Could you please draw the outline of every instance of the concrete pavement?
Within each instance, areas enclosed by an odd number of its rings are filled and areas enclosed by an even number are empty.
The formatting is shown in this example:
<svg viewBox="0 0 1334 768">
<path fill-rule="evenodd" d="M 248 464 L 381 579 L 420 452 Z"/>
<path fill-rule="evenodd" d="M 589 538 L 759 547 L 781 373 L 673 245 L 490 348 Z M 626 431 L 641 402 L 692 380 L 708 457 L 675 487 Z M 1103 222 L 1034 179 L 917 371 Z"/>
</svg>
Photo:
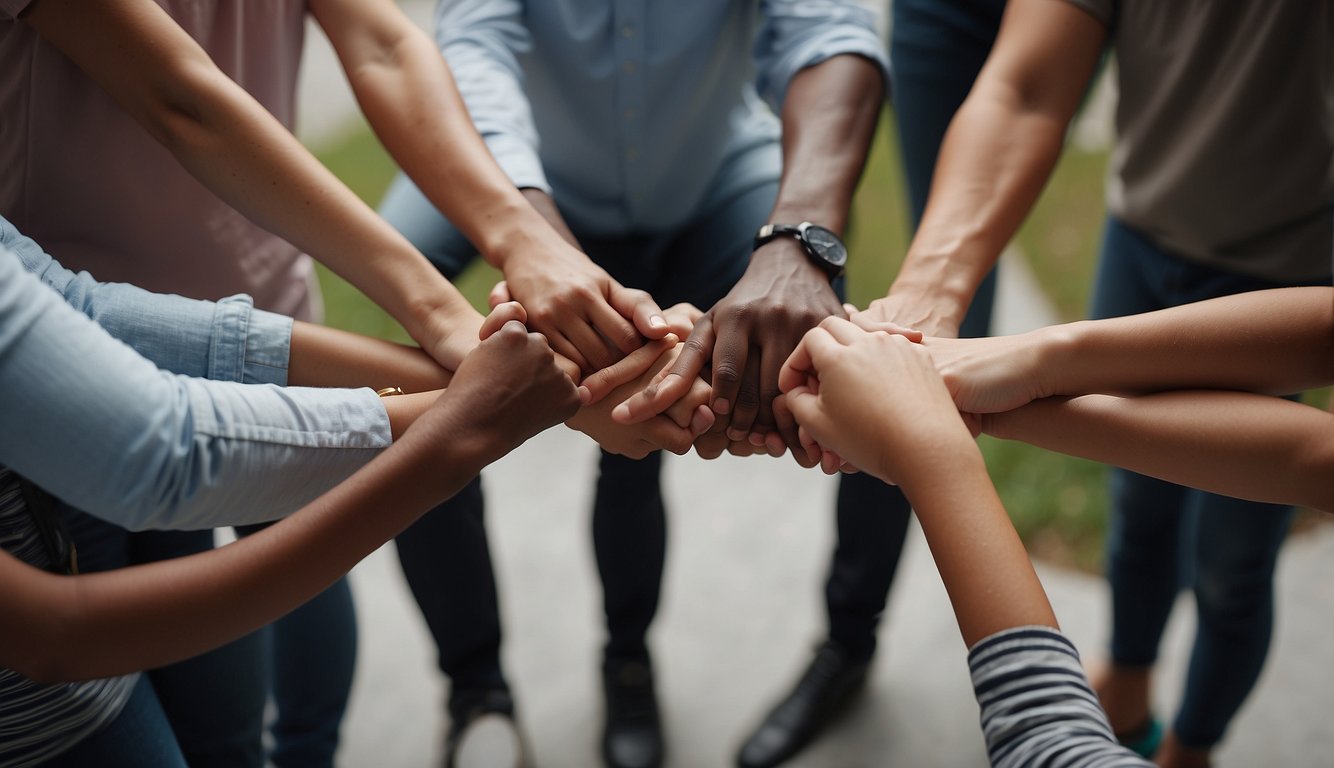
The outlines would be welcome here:
<svg viewBox="0 0 1334 768">
<path fill-rule="evenodd" d="M 802 668 L 823 627 L 821 586 L 832 544 L 833 481 L 783 460 L 667 458 L 665 475 L 670 541 L 663 604 L 652 634 L 672 767 L 699 768 L 728 765 L 742 736 Z M 601 631 L 600 590 L 592 557 L 588 518 L 596 452 L 590 440 L 559 427 L 535 438 L 485 473 L 489 523 L 506 628 L 505 660 L 538 767 L 596 767 L 601 701 L 597 670 Z M 864 766 L 973 766 L 985 763 L 960 640 L 944 592 L 919 532 L 913 528 L 880 636 L 882 647 L 869 688 L 857 707 L 791 765 L 798 768 Z M 1334 657 L 1328 638 L 1334 601 L 1334 526 L 1322 525 L 1290 542 L 1280 566 L 1279 614 L 1270 664 L 1219 755 L 1219 766 L 1334 766 L 1334 731 L 1324 724 L 1334 705 Z M 425 627 L 405 587 L 391 545 L 368 559 L 351 575 L 358 605 L 361 642 L 355 686 L 338 763 L 349 768 L 410 768 L 440 764 L 444 689 Z M 354 111 L 323 36 L 312 28 L 303 72 L 301 136 L 314 145 L 337 135 Z M 1101 579 L 1060 569 L 1039 567 L 1063 625 L 1089 658 L 1097 657 L 1106 631 L 1106 591 Z M 997 310 L 1002 329 L 1011 332 L 1051 321 L 1046 304 L 1021 266 L 1006 270 Z M 1160 713 L 1173 712 L 1193 620 L 1185 597 L 1168 631 L 1156 697 Z M 404 5 L 415 20 L 425 25 L 431 4 L 414 0 Z"/>
</svg>

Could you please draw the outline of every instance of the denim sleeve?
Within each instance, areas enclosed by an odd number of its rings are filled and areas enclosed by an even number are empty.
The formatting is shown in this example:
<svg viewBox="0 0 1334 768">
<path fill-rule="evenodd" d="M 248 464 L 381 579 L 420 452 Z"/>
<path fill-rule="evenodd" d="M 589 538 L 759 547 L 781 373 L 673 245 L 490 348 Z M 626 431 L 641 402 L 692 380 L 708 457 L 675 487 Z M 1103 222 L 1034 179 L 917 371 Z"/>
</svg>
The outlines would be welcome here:
<svg viewBox="0 0 1334 768">
<path fill-rule="evenodd" d="M 69 305 L 84 314 L 158 367 L 174 373 L 223 381 L 286 384 L 292 323 L 290 318 L 254 309 L 251 298 L 240 294 L 215 303 L 150 292 L 128 284 L 100 283 L 86 272 L 75 273 L 63 267 L 34 241 L 20 233 L 11 223 L 0 217 L 0 244 L 14 252 L 26 270 L 59 293 Z"/>
<path fill-rule="evenodd" d="M 862 56 L 880 68 L 887 88 L 890 81 L 888 57 L 876 13 L 868 3 L 857 0 L 761 0 L 762 19 L 754 50 L 757 72 L 757 90 L 777 115 L 781 113 L 782 103 L 791 80 L 799 71 L 838 55 L 849 54 Z"/>
<path fill-rule="evenodd" d="M 388 417 L 371 390 L 315 389 L 214 381 L 165 372 L 120 342 L 23 269 L 15 254 L 0 246 L 0 461 L 71 505 L 128 529 L 196 529 L 273 520 L 297 509 L 354 472 L 391 443 Z"/>
<path fill-rule="evenodd" d="M 522 0 L 442 0 L 437 5 L 435 17 L 435 40 L 445 57 L 474 123 L 498 164 L 518 187 L 531 187 L 550 193 L 551 189 L 540 160 L 538 135 L 524 86 L 518 55 L 530 51 L 532 44 L 531 36 L 524 23 Z"/>
</svg>

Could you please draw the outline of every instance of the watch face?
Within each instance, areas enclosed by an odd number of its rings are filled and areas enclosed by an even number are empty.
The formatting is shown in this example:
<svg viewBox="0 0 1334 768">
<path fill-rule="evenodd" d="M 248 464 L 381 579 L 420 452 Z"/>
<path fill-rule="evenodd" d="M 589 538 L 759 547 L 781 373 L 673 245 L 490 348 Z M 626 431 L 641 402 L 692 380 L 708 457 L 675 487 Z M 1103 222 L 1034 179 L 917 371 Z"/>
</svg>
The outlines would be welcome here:
<svg viewBox="0 0 1334 768">
<path fill-rule="evenodd" d="M 840 267 L 845 266 L 847 259 L 847 251 L 840 239 L 829 229 L 816 225 L 811 225 L 805 228 L 805 239 L 822 259 L 832 265 Z"/>
</svg>

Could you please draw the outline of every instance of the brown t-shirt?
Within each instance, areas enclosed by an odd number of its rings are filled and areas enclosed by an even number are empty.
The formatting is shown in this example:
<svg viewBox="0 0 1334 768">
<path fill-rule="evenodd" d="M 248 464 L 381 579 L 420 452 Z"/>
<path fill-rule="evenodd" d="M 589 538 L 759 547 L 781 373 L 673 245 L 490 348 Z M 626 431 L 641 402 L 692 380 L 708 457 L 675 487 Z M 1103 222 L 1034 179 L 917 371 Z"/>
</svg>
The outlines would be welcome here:
<svg viewBox="0 0 1334 768">
<path fill-rule="evenodd" d="M 1068 0 L 1108 26 L 1114 38 L 1119 94 L 1116 122 L 1118 135 L 1106 188 L 1109 211 L 1163 247 L 1189 259 L 1241 273 L 1283 282 L 1328 276 L 1334 239 L 1334 3 L 1329 0 Z"/>
</svg>

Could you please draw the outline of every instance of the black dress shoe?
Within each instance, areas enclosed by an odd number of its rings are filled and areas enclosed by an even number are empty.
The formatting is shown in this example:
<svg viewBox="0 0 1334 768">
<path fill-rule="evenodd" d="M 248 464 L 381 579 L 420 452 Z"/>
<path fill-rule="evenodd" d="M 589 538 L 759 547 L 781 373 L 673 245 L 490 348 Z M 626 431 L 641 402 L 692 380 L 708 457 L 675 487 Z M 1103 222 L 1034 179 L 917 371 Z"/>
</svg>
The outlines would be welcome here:
<svg viewBox="0 0 1334 768">
<path fill-rule="evenodd" d="M 510 693 L 503 689 L 454 691 L 449 704 L 451 722 L 446 741 L 445 768 L 525 768 L 527 761 L 523 739 L 514 720 L 514 705 Z"/>
<path fill-rule="evenodd" d="M 740 768 L 773 768 L 800 751 L 855 693 L 864 688 L 870 660 L 852 661 L 841 647 L 831 639 L 819 647 L 811 663 L 793 689 L 769 714 L 743 745 L 738 754 L 737 763 Z"/>
<path fill-rule="evenodd" d="M 603 678 L 606 701 L 606 720 L 602 745 L 604 758 L 610 768 L 659 768 L 663 759 L 663 744 L 660 721 L 651 668 L 647 660 L 611 660 L 604 662 Z"/>
</svg>

